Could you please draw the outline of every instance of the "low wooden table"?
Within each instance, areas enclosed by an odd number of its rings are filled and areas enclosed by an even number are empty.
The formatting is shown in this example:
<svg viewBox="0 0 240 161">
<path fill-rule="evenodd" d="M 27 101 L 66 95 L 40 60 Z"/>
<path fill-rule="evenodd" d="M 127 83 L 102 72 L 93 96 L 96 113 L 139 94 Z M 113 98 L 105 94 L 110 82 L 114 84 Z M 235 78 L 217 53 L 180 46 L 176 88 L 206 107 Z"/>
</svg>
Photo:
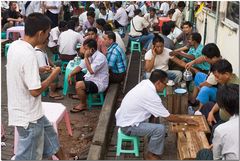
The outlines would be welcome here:
<svg viewBox="0 0 240 161">
<path fill-rule="evenodd" d="M 185 118 L 189 118 L 193 119 L 199 123 L 199 126 L 189 125 L 188 125 L 184 123 L 170 123 L 170 131 L 178 133 L 177 134 L 177 143 L 178 155 L 179 159 L 184 160 L 194 160 L 198 151 L 204 148 L 208 148 L 209 144 L 206 136 L 205 133 L 210 133 L 210 129 L 207 123 L 206 119 L 203 115 L 199 116 L 181 115 L 177 115 L 180 117 Z"/>
<path fill-rule="evenodd" d="M 188 102 L 188 92 L 184 94 L 178 94 L 173 91 L 177 88 L 174 86 L 167 86 L 167 105 L 166 107 L 171 114 L 187 114 Z"/>
</svg>

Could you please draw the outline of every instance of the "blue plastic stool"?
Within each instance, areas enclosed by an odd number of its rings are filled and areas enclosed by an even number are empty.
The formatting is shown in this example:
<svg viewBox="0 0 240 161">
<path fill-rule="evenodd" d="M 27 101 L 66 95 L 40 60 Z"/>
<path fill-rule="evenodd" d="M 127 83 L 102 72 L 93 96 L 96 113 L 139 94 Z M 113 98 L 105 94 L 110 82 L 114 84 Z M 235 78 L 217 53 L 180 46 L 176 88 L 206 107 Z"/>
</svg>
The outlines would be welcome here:
<svg viewBox="0 0 240 161">
<path fill-rule="evenodd" d="M 167 91 L 165 87 L 163 91 L 164 92 L 159 92 L 158 94 L 159 96 L 163 96 L 166 97 L 167 95 Z"/>
<path fill-rule="evenodd" d="M 87 96 L 87 102 L 89 110 L 93 109 L 92 108 L 92 106 L 97 105 L 101 105 L 101 107 L 104 103 L 104 93 L 102 92 L 98 93 L 89 93 Z"/>
<path fill-rule="evenodd" d="M 115 155 L 120 156 L 120 153 L 133 153 L 136 155 L 134 156 L 139 156 L 139 151 L 140 141 L 138 136 L 129 136 L 124 134 L 120 128 L 118 129 L 117 144 L 117 154 Z M 126 150 L 122 149 L 122 143 L 125 141 L 134 143 L 133 144 L 133 149 L 131 150 Z"/>
<path fill-rule="evenodd" d="M 133 41 L 133 39 L 131 42 L 131 46 L 130 51 L 132 55 L 133 51 L 139 51 L 137 52 L 141 53 L 141 43 L 138 41 Z"/>
<path fill-rule="evenodd" d="M 62 60 L 61 68 L 61 72 L 64 73 L 65 73 L 66 69 L 66 65 L 67 66 L 69 61 L 64 61 Z"/>
<path fill-rule="evenodd" d="M 7 53 L 10 45 L 12 44 L 10 43 L 6 43 L 5 45 L 5 49 L 4 53 L 5 57 L 7 57 Z"/>
<path fill-rule="evenodd" d="M 48 87 L 45 91 L 43 91 L 41 95 L 43 96 L 41 97 L 46 97 L 48 95 L 49 89 Z"/>
</svg>

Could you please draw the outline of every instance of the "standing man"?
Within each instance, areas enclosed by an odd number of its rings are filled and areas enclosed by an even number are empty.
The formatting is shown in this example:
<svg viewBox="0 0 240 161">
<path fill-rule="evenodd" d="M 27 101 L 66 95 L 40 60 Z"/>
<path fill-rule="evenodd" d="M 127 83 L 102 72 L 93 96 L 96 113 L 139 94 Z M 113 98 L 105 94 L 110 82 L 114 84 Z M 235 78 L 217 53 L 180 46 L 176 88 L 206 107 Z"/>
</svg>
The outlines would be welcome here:
<svg viewBox="0 0 240 161">
<path fill-rule="evenodd" d="M 181 26 L 183 19 L 183 13 L 182 13 L 186 5 L 185 2 L 181 1 L 179 1 L 177 5 L 177 9 L 175 9 L 175 11 L 172 17 L 172 21 L 175 21 L 177 27 L 180 28 L 181 28 Z"/>
<path fill-rule="evenodd" d="M 60 68 L 58 67 L 51 69 L 47 69 L 52 73 L 41 84 L 38 65 L 34 47 L 37 45 L 42 44 L 47 40 L 50 30 L 50 26 L 51 22 L 49 18 L 40 13 L 34 13 L 29 15 L 25 21 L 25 35 L 23 40 L 18 40 L 13 42 L 8 51 L 7 68 L 7 87 L 9 102 L 8 100 L 9 126 L 16 126 L 19 136 L 18 145 L 15 160 L 40 160 L 44 157 L 49 157 L 55 154 L 57 155 L 59 159 L 66 159 L 63 155 L 59 144 L 58 137 L 53 127 L 43 113 L 41 99 L 41 93 L 46 90 L 60 72 Z"/>
<path fill-rule="evenodd" d="M 56 27 L 58 24 L 58 16 L 60 12 L 62 4 L 61 3 L 63 2 L 59 1 L 46 1 L 44 7 L 47 11 L 46 10 L 46 15 L 50 18 L 52 22 L 51 27 L 52 28 Z"/>
<path fill-rule="evenodd" d="M 157 92 L 162 92 L 168 82 L 167 77 L 167 73 L 161 70 L 157 69 L 151 73 L 150 78 L 142 81 L 131 90 L 127 94 L 122 101 L 120 108 L 117 111 L 115 115 L 116 119 L 116 125 L 120 127 L 123 132 L 128 135 L 139 136 L 149 136 L 148 151 L 147 156 L 144 158 L 147 160 L 160 160 L 160 157 L 163 153 L 164 147 L 165 133 L 165 129 L 164 125 L 160 124 L 150 123 L 146 122 L 152 114 L 155 117 L 162 117 L 169 121 L 174 122 L 184 122 L 188 124 L 197 125 L 197 123 L 193 120 L 180 118 L 175 115 L 169 113 L 167 109 L 163 105 L 160 97 Z"/>
</svg>

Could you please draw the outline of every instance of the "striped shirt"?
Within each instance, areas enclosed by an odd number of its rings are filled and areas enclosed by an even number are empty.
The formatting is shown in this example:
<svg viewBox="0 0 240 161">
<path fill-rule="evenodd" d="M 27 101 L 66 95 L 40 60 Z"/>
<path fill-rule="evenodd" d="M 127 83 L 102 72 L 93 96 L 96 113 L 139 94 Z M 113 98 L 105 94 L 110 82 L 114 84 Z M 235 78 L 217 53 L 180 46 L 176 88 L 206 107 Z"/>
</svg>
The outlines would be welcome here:
<svg viewBox="0 0 240 161">
<path fill-rule="evenodd" d="M 126 56 L 123 50 L 119 47 L 117 43 L 113 43 L 108 49 L 107 55 L 108 65 L 112 72 L 116 74 L 118 74 L 126 72 L 127 65 L 126 60 Z"/>
</svg>

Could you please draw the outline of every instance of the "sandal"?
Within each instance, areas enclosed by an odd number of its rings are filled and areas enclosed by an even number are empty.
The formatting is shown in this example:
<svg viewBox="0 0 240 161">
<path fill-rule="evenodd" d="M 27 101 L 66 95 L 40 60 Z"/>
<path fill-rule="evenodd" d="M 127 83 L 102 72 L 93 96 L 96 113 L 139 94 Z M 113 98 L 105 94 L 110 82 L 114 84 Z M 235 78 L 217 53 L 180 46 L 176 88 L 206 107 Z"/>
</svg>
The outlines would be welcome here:
<svg viewBox="0 0 240 161">
<path fill-rule="evenodd" d="M 64 96 L 60 95 L 54 96 L 50 96 L 49 94 L 49 97 L 55 100 L 63 100 L 64 98 Z"/>
<path fill-rule="evenodd" d="M 87 110 L 87 108 L 78 109 L 75 107 L 74 107 L 69 111 L 72 113 L 77 113 Z"/>
<path fill-rule="evenodd" d="M 70 96 L 72 99 L 76 99 L 79 100 L 80 99 L 78 95 L 75 94 Z"/>
</svg>

